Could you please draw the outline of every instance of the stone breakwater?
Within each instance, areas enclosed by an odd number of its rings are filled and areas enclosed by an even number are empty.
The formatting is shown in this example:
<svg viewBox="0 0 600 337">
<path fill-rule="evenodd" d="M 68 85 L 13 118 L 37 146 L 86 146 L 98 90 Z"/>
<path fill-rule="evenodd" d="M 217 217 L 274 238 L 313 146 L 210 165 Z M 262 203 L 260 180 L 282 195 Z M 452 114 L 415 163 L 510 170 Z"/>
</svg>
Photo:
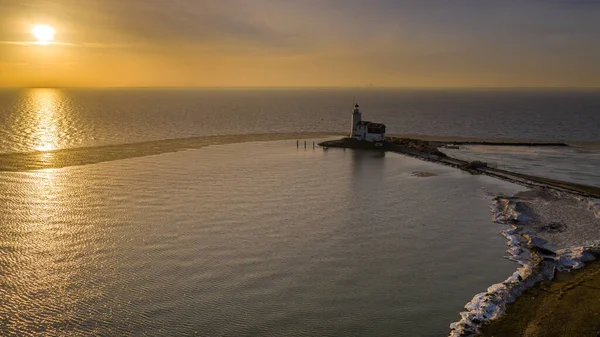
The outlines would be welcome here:
<svg viewBox="0 0 600 337">
<path fill-rule="evenodd" d="M 443 143 L 435 141 L 427 141 L 418 139 L 402 138 L 394 138 L 392 137 L 381 143 L 375 143 L 349 138 L 344 138 L 337 140 L 331 140 L 317 144 L 325 149 L 330 148 L 346 148 L 364 150 L 389 151 L 448 166 L 454 167 L 468 172 L 472 174 L 481 174 L 512 182 L 529 187 L 536 188 L 540 187 L 547 188 L 587 197 L 600 198 L 600 187 L 591 186 L 567 182 L 541 177 L 517 173 L 488 166 L 487 163 L 479 161 L 466 161 L 450 157 L 438 149 L 448 143 Z M 528 143 L 528 146 L 546 146 L 546 143 Z M 503 145 L 508 146 L 521 143 L 503 143 Z"/>
<path fill-rule="evenodd" d="M 467 336 L 477 336 L 480 332 L 480 328 L 485 322 L 499 318 L 505 312 L 507 304 L 513 302 L 526 290 L 541 281 L 553 279 L 557 271 L 577 269 L 583 267 L 585 263 L 594 260 L 600 253 L 600 235 L 594 231 L 592 237 L 579 235 L 581 230 L 587 232 L 584 228 L 568 229 L 584 222 L 584 227 L 596 230 L 600 225 L 600 199 L 584 199 L 551 191 L 529 191 L 512 197 L 500 196 L 494 198 L 491 207 L 494 222 L 506 224 L 510 227 L 501 233 L 507 240 L 507 258 L 518 263 L 520 267 L 503 282 L 490 286 L 486 292 L 478 294 L 465 306 L 466 311 L 460 313 L 462 319 L 450 325 L 450 337 Z M 550 212 L 539 205 L 554 202 L 553 207 L 574 212 L 561 226 L 544 223 Z"/>
</svg>

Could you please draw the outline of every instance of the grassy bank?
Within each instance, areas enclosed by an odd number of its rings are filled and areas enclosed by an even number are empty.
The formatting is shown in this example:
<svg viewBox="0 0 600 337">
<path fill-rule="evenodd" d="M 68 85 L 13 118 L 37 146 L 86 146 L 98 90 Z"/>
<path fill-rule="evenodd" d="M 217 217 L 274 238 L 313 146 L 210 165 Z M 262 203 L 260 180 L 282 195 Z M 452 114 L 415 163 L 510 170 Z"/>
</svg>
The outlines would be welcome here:
<svg viewBox="0 0 600 337">
<path fill-rule="evenodd" d="M 527 291 L 513 303 L 508 306 L 506 313 L 503 317 L 484 326 L 482 330 L 482 336 L 486 337 L 517 336 L 536 337 L 555 337 L 575 336 L 579 337 L 600 336 L 600 262 L 596 261 L 579 270 L 559 273 L 553 281 L 544 281 Z"/>
</svg>

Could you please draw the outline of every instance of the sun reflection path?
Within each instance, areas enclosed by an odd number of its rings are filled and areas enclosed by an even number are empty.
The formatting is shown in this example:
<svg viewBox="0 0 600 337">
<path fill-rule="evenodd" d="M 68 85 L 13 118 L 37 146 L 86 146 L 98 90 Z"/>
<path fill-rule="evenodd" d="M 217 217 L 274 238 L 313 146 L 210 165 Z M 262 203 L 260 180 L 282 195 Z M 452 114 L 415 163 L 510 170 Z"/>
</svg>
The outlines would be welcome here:
<svg viewBox="0 0 600 337">
<path fill-rule="evenodd" d="M 4 208 L 0 219 L 14 234 L 5 238 L 3 245 L 11 245 L 15 254 L 10 260 L 0 259 L 2 266 L 8 271 L 3 279 L 4 289 L 0 289 L 0 298 L 4 298 L 9 305 L 0 305 L 0 315 L 3 319 L 0 329 L 0 335 L 68 335 L 82 298 L 87 298 L 77 291 L 81 271 L 78 256 L 85 256 L 84 252 L 76 251 L 72 247 L 86 248 L 79 243 L 84 234 L 76 219 L 82 210 L 75 207 L 76 203 L 70 196 L 74 195 L 72 175 L 55 169 L 44 169 L 31 172 L 20 173 L 3 177 L 5 181 L 0 180 L 0 188 L 4 188 L 12 194 Z"/>
<path fill-rule="evenodd" d="M 40 151 L 49 151 L 57 149 L 59 145 L 59 126 L 57 120 L 58 116 L 57 115 L 58 107 L 62 98 L 59 90 L 51 89 L 36 89 L 31 92 L 31 100 L 32 108 L 35 112 L 35 117 L 36 123 L 34 132 L 32 136 L 35 150 Z"/>
</svg>

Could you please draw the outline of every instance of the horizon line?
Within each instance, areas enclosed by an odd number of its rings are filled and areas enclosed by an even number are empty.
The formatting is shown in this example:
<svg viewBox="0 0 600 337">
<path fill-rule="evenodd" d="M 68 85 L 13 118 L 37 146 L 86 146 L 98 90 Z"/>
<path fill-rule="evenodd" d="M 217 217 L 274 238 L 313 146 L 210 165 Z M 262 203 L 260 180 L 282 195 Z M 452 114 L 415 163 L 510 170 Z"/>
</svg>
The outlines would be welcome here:
<svg viewBox="0 0 600 337">
<path fill-rule="evenodd" d="M 378 86 L 374 85 L 352 86 L 321 86 L 317 85 L 313 86 L 109 86 L 95 86 L 92 85 L 88 86 L 0 86 L 0 89 L 417 89 L 421 90 L 430 89 L 549 89 L 547 90 L 556 89 L 591 90 L 600 90 L 600 86 L 508 86 L 415 86 Z"/>
</svg>

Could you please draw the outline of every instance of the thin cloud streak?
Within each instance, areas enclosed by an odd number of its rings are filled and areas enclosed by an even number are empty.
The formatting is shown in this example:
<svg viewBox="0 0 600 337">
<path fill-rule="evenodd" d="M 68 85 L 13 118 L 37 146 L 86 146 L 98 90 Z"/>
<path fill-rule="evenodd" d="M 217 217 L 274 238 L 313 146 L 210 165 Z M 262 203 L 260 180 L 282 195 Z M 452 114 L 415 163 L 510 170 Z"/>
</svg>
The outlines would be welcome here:
<svg viewBox="0 0 600 337">
<path fill-rule="evenodd" d="M 29 39 L 28 24 L 47 22 L 55 27 L 60 40 L 66 52 L 52 54 L 55 61 L 62 64 L 76 58 L 80 68 L 69 70 L 86 73 L 86 66 L 107 74 L 117 71 L 128 76 L 119 76 L 119 84 L 144 85 L 177 85 L 272 86 L 323 85 L 327 86 L 372 84 L 382 86 L 600 86 L 600 50 L 595 33 L 600 30 L 600 6 L 587 1 L 570 4 L 560 1 L 511 2 L 497 0 L 448 2 L 440 0 L 407 1 L 387 0 L 308 0 L 302 1 L 246 0 L 147 0 L 143 2 L 131 0 L 31 0 L 25 3 L 19 0 L 3 0 L 9 4 L 3 15 L 14 20 L 0 24 L 0 62 L 6 59 L 35 58 L 35 48 L 17 52 L 15 42 Z M 87 80 L 92 85 L 110 85 L 115 77 L 100 74 Z M 26 83 L 27 78 L 8 68 L 3 72 Z M 67 81 L 58 71 L 45 75 Z"/>
<path fill-rule="evenodd" d="M 49 47 L 54 46 L 77 47 L 89 48 L 108 49 L 128 49 L 139 47 L 145 46 L 141 44 L 136 45 L 130 44 L 117 44 L 99 43 L 87 42 L 75 43 L 55 41 L 50 42 L 28 41 L 0 41 L 0 45 L 28 46 L 44 47 L 45 46 Z"/>
</svg>

